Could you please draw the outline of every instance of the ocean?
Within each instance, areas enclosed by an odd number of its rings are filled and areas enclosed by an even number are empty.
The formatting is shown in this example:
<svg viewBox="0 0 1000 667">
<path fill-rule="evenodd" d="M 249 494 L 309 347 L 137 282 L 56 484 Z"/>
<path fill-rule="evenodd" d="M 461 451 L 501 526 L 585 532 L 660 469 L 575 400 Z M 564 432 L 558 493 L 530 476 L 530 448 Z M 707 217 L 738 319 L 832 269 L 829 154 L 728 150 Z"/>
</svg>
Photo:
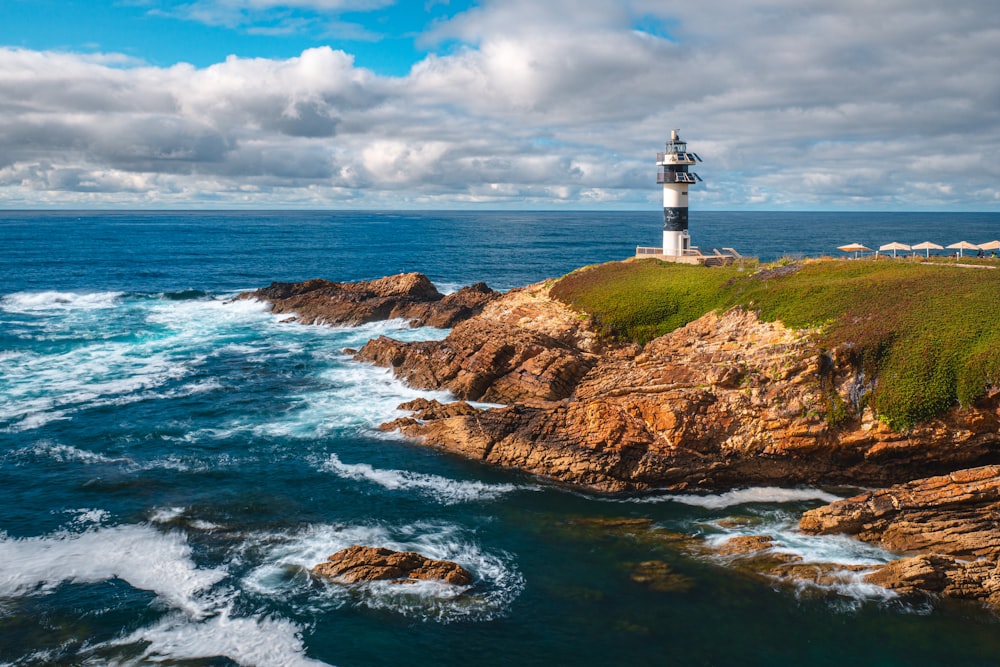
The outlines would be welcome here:
<svg viewBox="0 0 1000 667">
<path fill-rule="evenodd" d="M 481 280 L 500 290 L 559 276 L 579 266 L 629 257 L 637 245 L 659 245 L 660 212 L 7 212 L 0 218 L 0 665 L 617 665 L 994 665 L 1000 662 L 1000 623 L 995 615 L 971 603 L 908 603 L 849 574 L 833 585 L 790 588 L 742 573 L 694 546 L 742 534 L 773 534 L 782 550 L 812 561 L 876 566 L 894 555 L 842 537 L 805 537 L 794 530 L 801 511 L 851 493 L 850 489 L 748 488 L 717 495 L 598 496 L 458 458 L 376 430 L 378 424 L 402 415 L 396 405 L 419 396 L 446 399 L 445 393 L 416 391 L 342 352 L 380 334 L 411 340 L 445 337 L 447 331 L 391 321 L 348 329 L 283 323 L 262 304 L 230 298 L 274 281 L 367 279 L 421 270 L 445 292 Z M 833 254 L 845 243 L 983 242 L 1000 237 L 1000 214 L 691 212 L 692 241 L 701 248 L 730 247 L 762 259 Z M 477 577 L 469 590 L 433 583 L 344 587 L 314 581 L 305 570 L 351 543 L 389 547 L 457 561 Z M 633 577 L 637 563 L 666 562 L 684 584 L 656 591 Z"/>
</svg>

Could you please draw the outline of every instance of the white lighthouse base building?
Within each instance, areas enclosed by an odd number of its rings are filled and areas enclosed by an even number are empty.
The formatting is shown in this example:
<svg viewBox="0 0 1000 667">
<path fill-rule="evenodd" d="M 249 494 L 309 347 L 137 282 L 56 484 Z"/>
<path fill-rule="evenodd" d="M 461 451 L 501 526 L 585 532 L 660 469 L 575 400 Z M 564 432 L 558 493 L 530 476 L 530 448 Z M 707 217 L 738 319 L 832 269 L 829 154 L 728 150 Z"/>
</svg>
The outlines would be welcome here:
<svg viewBox="0 0 1000 667">
<path fill-rule="evenodd" d="M 672 256 L 683 256 L 691 249 L 690 236 L 687 231 L 663 231 L 663 244 L 661 254 Z"/>
</svg>

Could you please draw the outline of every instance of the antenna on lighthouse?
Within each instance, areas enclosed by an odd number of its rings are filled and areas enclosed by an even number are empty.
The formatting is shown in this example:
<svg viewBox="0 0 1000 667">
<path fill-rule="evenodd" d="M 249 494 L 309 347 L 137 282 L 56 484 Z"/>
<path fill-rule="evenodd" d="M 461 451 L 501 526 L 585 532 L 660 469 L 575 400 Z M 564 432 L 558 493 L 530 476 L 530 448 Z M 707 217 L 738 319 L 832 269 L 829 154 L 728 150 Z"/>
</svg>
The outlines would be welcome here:
<svg viewBox="0 0 1000 667">
<path fill-rule="evenodd" d="M 665 152 L 657 154 L 657 164 L 659 168 L 657 182 L 663 184 L 663 203 L 664 217 L 662 254 L 666 256 L 682 257 L 690 247 L 690 236 L 688 230 L 688 185 L 697 183 L 702 180 L 696 173 L 688 171 L 690 166 L 702 161 L 697 154 L 688 152 L 686 143 L 679 138 L 679 129 L 672 129 L 670 135 L 670 141 L 666 143 Z"/>
</svg>

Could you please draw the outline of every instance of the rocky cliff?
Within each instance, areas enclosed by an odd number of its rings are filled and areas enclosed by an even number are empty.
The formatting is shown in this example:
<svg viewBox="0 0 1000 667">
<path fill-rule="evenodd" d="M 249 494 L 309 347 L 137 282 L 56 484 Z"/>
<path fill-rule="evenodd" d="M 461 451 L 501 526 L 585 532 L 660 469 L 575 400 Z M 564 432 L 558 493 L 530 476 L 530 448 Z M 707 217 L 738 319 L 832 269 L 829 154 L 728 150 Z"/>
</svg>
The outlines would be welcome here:
<svg viewBox="0 0 1000 667">
<path fill-rule="evenodd" d="M 732 488 L 754 485 L 838 484 L 892 487 L 852 498 L 806 514 L 800 528 L 807 532 L 844 532 L 903 553 L 907 556 L 869 575 L 869 581 L 904 592 L 933 592 L 1000 603 L 999 495 L 1000 461 L 1000 391 L 989 392 L 974 405 L 949 410 L 906 431 L 895 431 L 874 417 L 866 402 L 874 383 L 856 364 L 850 346 L 822 350 L 813 331 L 788 329 L 779 322 L 765 322 L 743 307 L 710 313 L 643 346 L 617 345 L 601 339 L 590 319 L 551 297 L 547 285 L 535 285 L 498 295 L 481 284 L 444 297 L 419 273 L 364 283 L 277 284 L 249 295 L 270 301 L 277 312 L 295 312 L 302 322 L 354 323 L 399 316 L 418 323 L 454 327 L 445 340 L 407 343 L 381 337 L 358 351 L 356 359 L 385 366 L 414 387 L 449 390 L 462 401 L 445 405 L 423 399 L 399 406 L 413 414 L 384 425 L 433 446 L 481 461 L 604 492 Z M 805 571 L 795 563 L 777 562 L 773 576 L 797 578 Z M 766 536 L 733 546 L 752 553 L 767 548 Z M 503 403 L 502 407 L 478 409 L 463 401 Z"/>
<path fill-rule="evenodd" d="M 996 396 L 966 410 L 956 410 L 904 433 L 892 431 L 856 401 L 865 379 L 842 352 L 818 350 L 809 331 L 793 331 L 740 308 L 709 314 L 640 348 L 636 347 L 602 347 L 585 319 L 549 297 L 543 285 L 492 300 L 479 316 L 459 324 L 443 342 L 405 343 L 381 338 L 362 348 L 357 358 L 393 368 L 397 375 L 419 388 L 450 389 L 458 398 L 503 403 L 507 406 L 456 416 L 404 418 L 385 426 L 439 447 L 490 463 L 604 491 L 711 488 L 766 484 L 837 483 L 883 485 L 995 460 L 999 444 Z"/>
</svg>

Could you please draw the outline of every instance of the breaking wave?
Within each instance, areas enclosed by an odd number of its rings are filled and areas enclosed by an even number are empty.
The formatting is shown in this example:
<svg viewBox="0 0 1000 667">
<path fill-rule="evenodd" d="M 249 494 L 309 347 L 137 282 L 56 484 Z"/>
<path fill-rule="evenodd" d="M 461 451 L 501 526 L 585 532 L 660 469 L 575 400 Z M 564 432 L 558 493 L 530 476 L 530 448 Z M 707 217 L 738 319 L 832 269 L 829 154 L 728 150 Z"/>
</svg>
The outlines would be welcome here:
<svg viewBox="0 0 1000 667">
<path fill-rule="evenodd" d="M 241 665 L 268 666 L 325 664 L 305 657 L 300 628 L 289 620 L 238 616 L 235 610 L 236 592 L 222 583 L 230 576 L 224 567 L 207 568 L 196 565 L 192 549 L 182 531 L 163 532 L 147 524 L 108 526 L 88 524 L 91 520 L 108 521 L 107 512 L 89 509 L 79 511 L 73 527 L 84 527 L 80 533 L 66 530 L 43 536 L 22 538 L 0 537 L 0 596 L 7 598 L 46 595 L 61 585 L 84 584 L 119 579 L 140 590 L 151 591 L 168 611 L 156 622 L 110 642 L 80 648 L 81 653 L 106 655 L 109 649 L 128 647 L 130 656 L 140 646 L 142 661 L 193 660 L 224 656 Z"/>
<path fill-rule="evenodd" d="M 429 496 L 443 504 L 454 504 L 494 500 L 506 494 L 523 490 L 532 490 L 536 487 L 511 484 L 492 484 L 476 481 L 459 481 L 435 475 L 392 469 L 379 469 L 365 463 L 344 464 L 336 454 L 331 454 L 320 469 L 332 472 L 345 479 L 370 482 L 389 490 L 414 490 Z"/>
<path fill-rule="evenodd" d="M 709 509 L 719 509 L 748 504 L 771 504 L 800 503 L 806 501 L 818 500 L 828 503 L 840 500 L 839 496 L 817 489 L 795 489 L 776 487 L 754 487 L 710 495 L 678 494 L 660 495 L 629 499 L 629 502 L 650 503 L 672 502 Z"/>
<path fill-rule="evenodd" d="M 10 294 L 0 298 L 0 311 L 16 314 L 29 314 L 75 310 L 96 310 L 112 308 L 118 305 L 120 298 L 125 294 L 121 292 L 78 292 L 44 291 L 42 292 L 25 292 Z"/>
</svg>

